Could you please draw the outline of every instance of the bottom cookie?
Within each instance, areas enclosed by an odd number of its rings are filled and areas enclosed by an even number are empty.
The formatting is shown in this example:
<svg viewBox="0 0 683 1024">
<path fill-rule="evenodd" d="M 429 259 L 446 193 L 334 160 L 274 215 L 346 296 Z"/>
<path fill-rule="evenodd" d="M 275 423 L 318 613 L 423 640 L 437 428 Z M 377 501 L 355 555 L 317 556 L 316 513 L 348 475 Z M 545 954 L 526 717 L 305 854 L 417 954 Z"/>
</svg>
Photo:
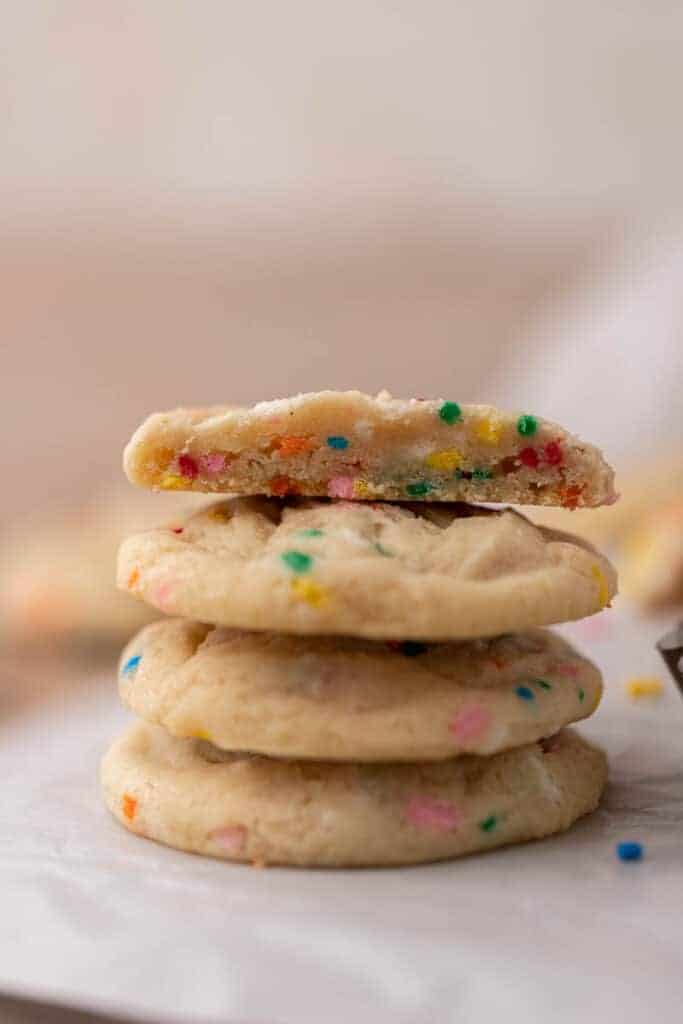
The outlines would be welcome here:
<svg viewBox="0 0 683 1024">
<path fill-rule="evenodd" d="M 436 763 L 370 765 L 276 760 L 260 756 L 225 753 L 203 741 L 174 739 L 160 728 L 137 721 L 110 749 L 103 759 L 101 778 L 108 808 L 131 831 L 179 849 L 237 861 L 304 866 L 383 866 L 434 861 L 541 837 L 567 829 L 576 819 L 596 808 L 607 777 L 606 757 L 569 729 L 549 739 L 488 757 L 467 756 Z"/>
</svg>

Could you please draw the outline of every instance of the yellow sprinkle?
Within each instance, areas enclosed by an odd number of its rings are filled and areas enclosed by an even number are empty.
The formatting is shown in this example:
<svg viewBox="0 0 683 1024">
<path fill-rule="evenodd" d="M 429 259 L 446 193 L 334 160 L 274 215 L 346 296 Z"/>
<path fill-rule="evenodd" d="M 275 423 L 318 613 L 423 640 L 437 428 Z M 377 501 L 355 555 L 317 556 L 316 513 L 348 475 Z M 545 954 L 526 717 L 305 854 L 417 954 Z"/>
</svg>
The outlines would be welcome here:
<svg viewBox="0 0 683 1024">
<path fill-rule="evenodd" d="M 164 476 L 160 482 L 160 488 L 167 490 L 186 489 L 186 480 L 182 476 L 171 474 Z"/>
<path fill-rule="evenodd" d="M 600 607 L 602 608 L 609 604 L 609 589 L 606 577 L 600 568 L 596 565 L 593 565 L 591 571 L 592 575 L 598 585 L 598 599 Z"/>
<path fill-rule="evenodd" d="M 198 728 L 193 730 L 189 733 L 190 737 L 198 740 L 202 740 L 206 741 L 211 742 L 211 736 L 207 730 L 200 728 Z"/>
<path fill-rule="evenodd" d="M 228 509 L 220 505 L 209 509 L 208 514 L 211 519 L 227 522 L 232 518 L 232 514 L 229 509 Z"/>
<path fill-rule="evenodd" d="M 630 680 L 626 685 L 626 689 L 629 696 L 634 699 L 638 699 L 642 697 L 658 697 L 662 695 L 664 687 L 660 679 L 656 677 L 641 677 Z"/>
<path fill-rule="evenodd" d="M 433 452 L 425 459 L 426 463 L 429 467 L 438 471 L 451 472 L 455 471 L 460 465 L 462 460 L 462 455 L 458 449 L 454 448 L 446 450 Z"/>
<path fill-rule="evenodd" d="M 487 417 L 477 424 L 475 431 L 477 438 L 485 443 L 492 445 L 497 445 L 501 438 L 503 431 L 503 427 L 502 423 L 494 421 Z"/>
<path fill-rule="evenodd" d="M 355 498 L 364 499 L 373 497 L 373 491 L 366 481 L 358 479 L 354 481 L 353 488 L 353 497 Z"/>
<path fill-rule="evenodd" d="M 327 591 L 310 579 L 296 578 L 291 581 L 291 590 L 298 599 L 305 601 L 314 607 L 321 606 L 327 599 Z"/>
</svg>

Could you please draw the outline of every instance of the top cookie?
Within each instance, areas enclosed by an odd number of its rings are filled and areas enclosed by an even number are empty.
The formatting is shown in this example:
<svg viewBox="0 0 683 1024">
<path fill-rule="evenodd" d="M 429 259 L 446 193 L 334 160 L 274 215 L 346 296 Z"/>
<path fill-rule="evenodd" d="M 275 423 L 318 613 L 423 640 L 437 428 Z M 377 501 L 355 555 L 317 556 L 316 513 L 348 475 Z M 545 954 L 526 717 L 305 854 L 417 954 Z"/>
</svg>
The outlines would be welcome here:
<svg viewBox="0 0 683 1024">
<path fill-rule="evenodd" d="M 327 391 L 260 403 L 248 410 L 224 406 L 201 409 L 182 409 L 151 415 L 137 430 L 124 453 L 124 468 L 131 482 L 146 487 L 223 493 L 322 496 L 349 499 L 476 501 L 572 507 L 597 507 L 614 501 L 613 472 L 598 449 L 581 441 L 556 424 L 527 413 L 509 415 L 487 405 L 462 405 L 450 400 L 394 399 L 384 391 L 374 398 L 359 392 Z"/>
</svg>

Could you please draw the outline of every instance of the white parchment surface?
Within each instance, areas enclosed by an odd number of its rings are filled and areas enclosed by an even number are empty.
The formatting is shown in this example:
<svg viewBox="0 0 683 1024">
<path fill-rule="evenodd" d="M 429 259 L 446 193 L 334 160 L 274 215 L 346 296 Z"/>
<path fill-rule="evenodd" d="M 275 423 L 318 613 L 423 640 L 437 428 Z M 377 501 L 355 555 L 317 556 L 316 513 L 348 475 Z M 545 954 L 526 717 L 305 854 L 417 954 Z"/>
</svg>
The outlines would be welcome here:
<svg viewBox="0 0 683 1024">
<path fill-rule="evenodd" d="M 118 705 L 113 674 L 83 663 L 78 672 L 64 672 L 48 659 L 4 661 L 1 701 L 0 798 L 0 991 L 153 1021 L 258 1024 L 442 1024 L 492 1021 L 497 1013 L 509 1022 L 677 1022 L 683 1019 L 683 700 L 671 683 L 660 701 L 632 703 L 624 695 L 623 682 L 637 674 L 666 674 L 652 643 L 670 622 L 642 624 L 618 608 L 563 629 L 604 668 L 608 693 L 595 718 L 579 728 L 608 748 L 612 778 L 602 809 L 564 836 L 450 863 L 409 869 L 345 871 L 260 870 L 181 854 L 125 833 L 108 815 L 97 792 L 97 763 L 108 742 L 129 717 Z M 645 860 L 626 865 L 615 858 L 615 842 L 633 838 L 646 844 Z"/>
</svg>

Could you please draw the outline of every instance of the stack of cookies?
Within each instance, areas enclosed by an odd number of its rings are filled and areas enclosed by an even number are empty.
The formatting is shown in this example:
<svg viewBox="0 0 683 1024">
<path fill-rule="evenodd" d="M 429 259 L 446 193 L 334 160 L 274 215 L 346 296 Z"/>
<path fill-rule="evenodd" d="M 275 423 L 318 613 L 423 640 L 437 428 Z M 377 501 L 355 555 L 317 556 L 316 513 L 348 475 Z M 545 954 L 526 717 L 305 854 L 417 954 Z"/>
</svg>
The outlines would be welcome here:
<svg viewBox="0 0 683 1024">
<path fill-rule="evenodd" d="M 513 417 L 486 406 L 328 392 L 239 408 L 181 410 L 151 416 L 136 432 L 125 453 L 125 469 L 132 482 L 149 488 L 233 494 L 173 525 L 129 537 L 119 551 L 119 585 L 172 617 L 146 627 L 125 649 L 120 666 L 120 696 L 140 718 L 104 757 L 102 779 L 108 807 L 125 826 L 136 833 L 188 851 L 254 863 L 347 866 L 413 863 L 446 858 L 556 833 L 596 807 L 606 779 L 605 756 L 564 726 L 590 715 L 601 699 L 601 673 L 562 639 L 541 627 L 599 612 L 616 592 L 616 576 L 608 561 L 582 540 L 536 526 L 511 508 L 492 509 L 472 502 L 590 507 L 614 501 L 613 474 L 598 451 L 548 421 L 526 414 Z"/>
</svg>

